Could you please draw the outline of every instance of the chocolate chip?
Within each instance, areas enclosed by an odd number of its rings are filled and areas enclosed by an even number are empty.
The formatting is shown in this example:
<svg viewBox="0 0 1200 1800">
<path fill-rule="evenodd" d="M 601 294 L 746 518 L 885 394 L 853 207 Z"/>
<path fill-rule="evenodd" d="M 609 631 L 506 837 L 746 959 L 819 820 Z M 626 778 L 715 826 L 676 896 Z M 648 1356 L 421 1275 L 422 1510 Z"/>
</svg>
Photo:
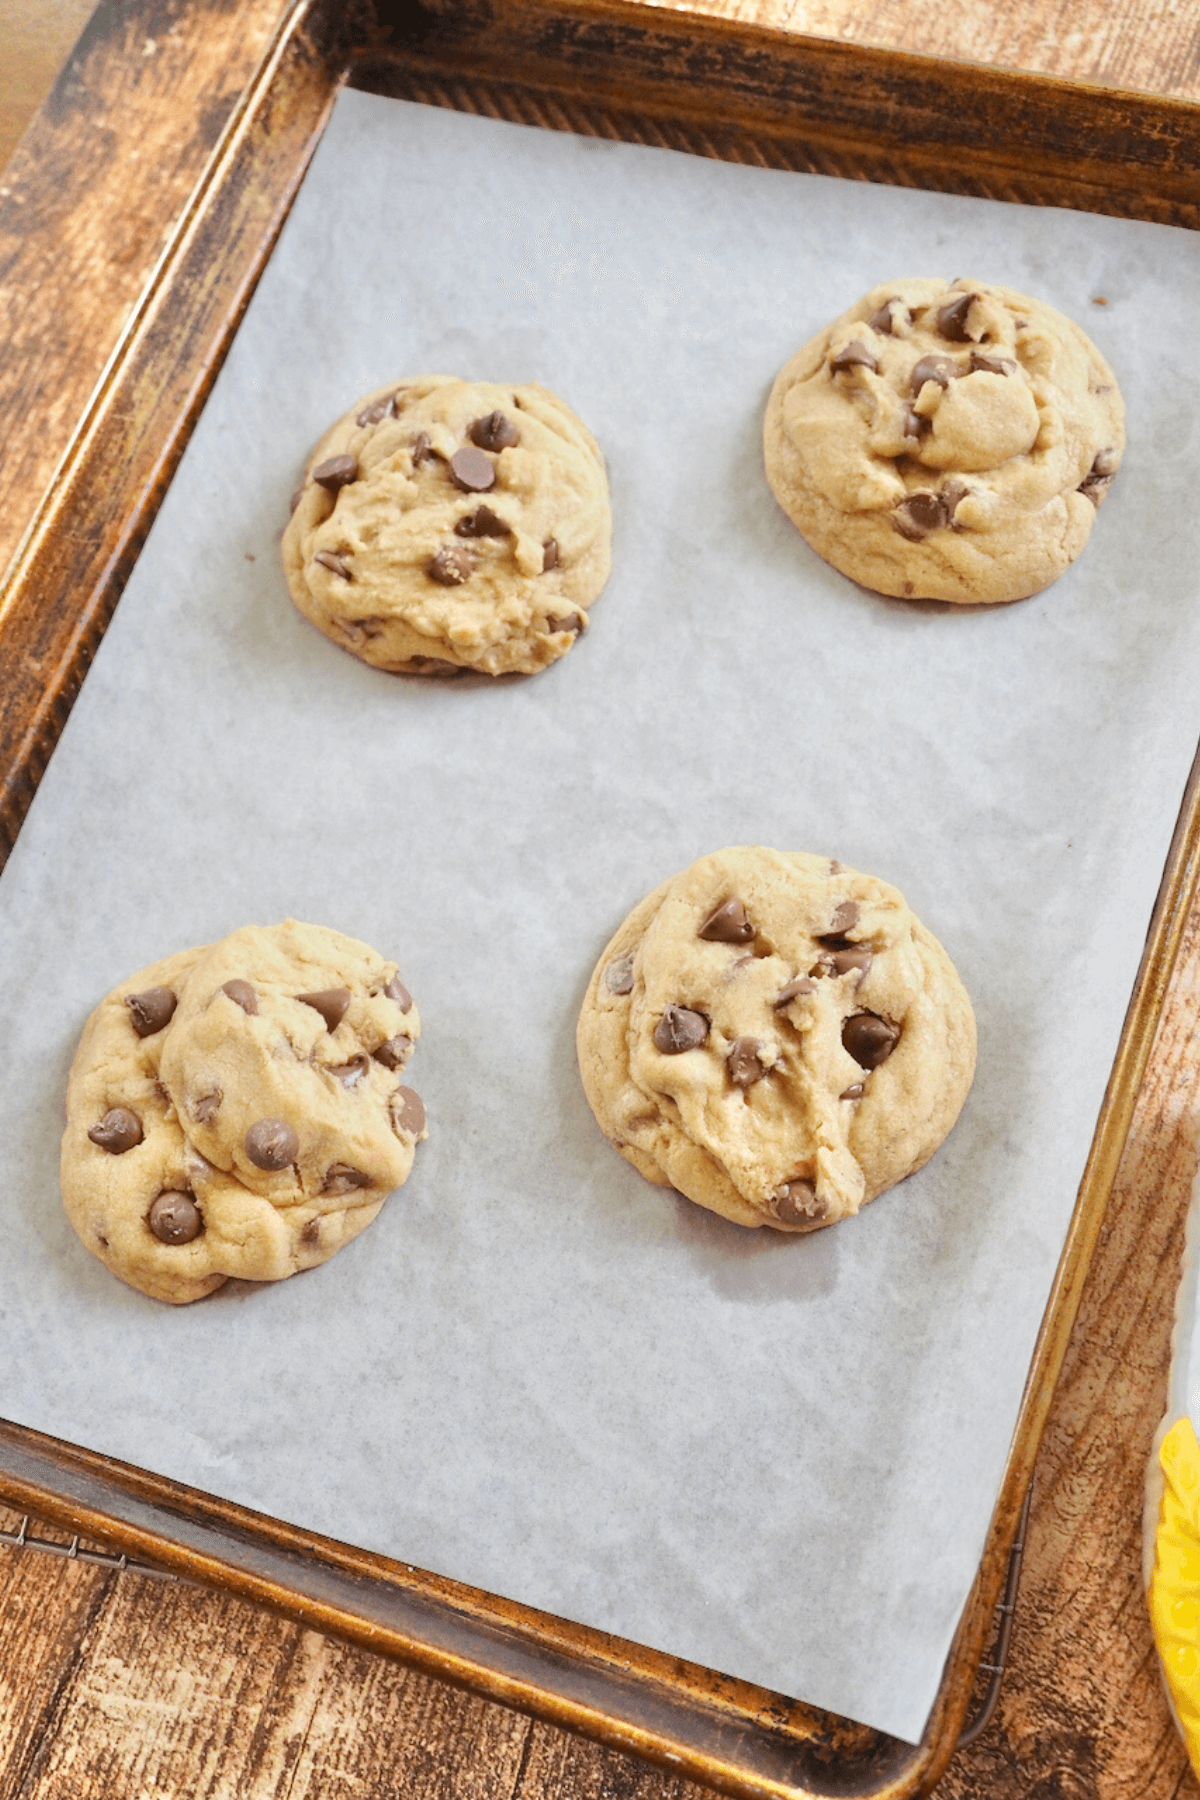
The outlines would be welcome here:
<svg viewBox="0 0 1200 1800">
<path fill-rule="evenodd" d="M 937 328 L 939 335 L 951 341 L 962 342 L 971 342 L 967 328 L 967 321 L 971 306 L 979 295 L 968 292 L 955 295 L 937 312 Z"/>
<path fill-rule="evenodd" d="M 702 1013 L 675 1004 L 669 1004 L 655 1027 L 653 1038 L 656 1047 L 664 1054 L 673 1055 L 692 1050 L 705 1042 L 709 1032 L 709 1022 Z"/>
<path fill-rule="evenodd" d="M 459 519 L 453 528 L 457 536 L 467 538 L 479 538 L 486 537 L 501 538 L 512 534 L 512 528 L 489 507 L 485 504 L 478 507 L 475 512 Z"/>
<path fill-rule="evenodd" d="M 890 1056 L 900 1038 L 900 1027 L 872 1013 L 864 1011 L 850 1016 L 845 1022 L 841 1033 L 843 1046 L 860 1066 L 867 1069 L 875 1069 Z"/>
<path fill-rule="evenodd" d="M 1113 448 L 1106 448 L 1097 453 L 1090 471 L 1078 489 L 1097 505 L 1108 487 L 1119 466 L 1120 458 L 1118 452 Z"/>
<path fill-rule="evenodd" d="M 353 645 L 360 645 L 365 642 L 372 641 L 382 635 L 388 623 L 381 615 L 366 615 L 356 619 L 340 616 L 334 618 L 333 624 Z"/>
<path fill-rule="evenodd" d="M 383 1043 L 372 1052 L 373 1056 L 381 1065 L 390 1070 L 395 1070 L 403 1066 L 411 1054 L 413 1046 L 412 1040 L 404 1034 L 398 1034 Z"/>
<path fill-rule="evenodd" d="M 306 1245 L 313 1246 L 319 1242 L 320 1228 L 320 1219 L 315 1217 L 307 1222 L 301 1233 L 301 1242 Z"/>
<path fill-rule="evenodd" d="M 949 523 L 947 511 L 940 495 L 927 492 L 916 492 L 900 502 L 894 512 L 892 521 L 894 529 L 909 541 L 918 542 L 934 530 Z"/>
<path fill-rule="evenodd" d="M 259 1012 L 256 991 L 249 982 L 240 978 L 234 978 L 222 985 L 222 991 L 248 1015 L 254 1016 Z"/>
<path fill-rule="evenodd" d="M 831 954 L 822 959 L 814 973 L 840 975 L 851 969 L 866 970 L 872 959 L 871 946 L 853 942 L 845 934 L 857 925 L 860 915 L 860 905 L 854 901 L 844 901 L 836 908 L 828 931 L 818 937 L 818 941 Z"/>
<path fill-rule="evenodd" d="M 403 1014 L 407 1014 L 411 1009 L 413 1004 L 413 998 L 401 980 L 397 971 L 389 980 L 383 990 L 385 996 L 396 1003 Z"/>
<path fill-rule="evenodd" d="M 813 1182 L 806 1178 L 798 1178 L 787 1183 L 773 1201 L 773 1212 L 780 1222 L 811 1228 L 826 1218 L 828 1209 L 823 1201 L 819 1200 Z"/>
<path fill-rule="evenodd" d="M 326 1172 L 321 1189 L 322 1195 L 340 1195 L 354 1190 L 372 1186 L 372 1180 L 370 1176 L 347 1164 L 338 1163 L 330 1166 Z"/>
<path fill-rule="evenodd" d="M 906 407 L 902 427 L 905 440 L 918 440 L 932 428 L 932 421 L 922 415 L 917 414 L 913 408 Z"/>
<path fill-rule="evenodd" d="M 127 1108 L 117 1107 L 108 1110 L 100 1121 L 87 1131 L 88 1139 L 102 1149 L 113 1155 L 123 1154 L 143 1141 L 144 1134 L 141 1122 L 137 1115 Z"/>
<path fill-rule="evenodd" d="M 476 420 L 468 427 L 468 435 L 474 444 L 486 451 L 495 452 L 516 445 L 519 441 L 519 432 L 510 419 L 501 411 L 496 410 L 484 417 Z"/>
<path fill-rule="evenodd" d="M 626 995 L 632 991 L 634 983 L 633 965 L 634 959 L 632 953 L 610 960 L 604 971 L 603 980 L 605 988 L 614 995 Z"/>
<path fill-rule="evenodd" d="M 845 946 L 834 951 L 830 958 L 831 971 L 835 975 L 841 975 L 854 969 L 865 973 L 873 959 L 873 952 L 868 944 Z"/>
<path fill-rule="evenodd" d="M 884 302 L 882 306 L 868 321 L 870 328 L 882 335 L 892 335 L 897 321 L 907 323 L 909 319 L 908 309 L 899 298 L 893 297 Z"/>
<path fill-rule="evenodd" d="M 182 1245 L 195 1239 L 203 1231 L 203 1219 L 194 1197 L 189 1191 L 166 1190 L 158 1195 L 151 1205 L 147 1217 L 148 1228 L 160 1242 L 172 1246 Z"/>
<path fill-rule="evenodd" d="M 420 432 L 415 439 L 411 447 L 411 455 L 412 465 L 415 470 L 422 466 L 427 460 L 437 460 L 440 454 L 433 447 L 428 433 Z"/>
<path fill-rule="evenodd" d="M 325 550 L 320 550 L 314 553 L 313 561 L 346 581 L 352 580 L 352 572 L 350 567 L 338 554 Z"/>
<path fill-rule="evenodd" d="M 829 360 L 832 373 L 848 372 L 854 368 L 861 367 L 873 372 L 878 370 L 878 360 L 860 340 L 851 339 Z"/>
<path fill-rule="evenodd" d="M 699 928 L 697 936 L 708 941 L 734 943 L 745 943 L 751 941 L 755 934 L 753 925 L 747 916 L 744 904 L 740 898 L 733 897 L 719 904 Z"/>
<path fill-rule="evenodd" d="M 345 486 L 358 481 L 360 472 L 358 460 L 352 453 L 342 453 L 325 460 L 312 470 L 311 479 L 330 493 L 335 493 Z"/>
<path fill-rule="evenodd" d="M 426 566 L 427 575 L 440 585 L 449 587 L 462 584 L 470 577 L 476 565 L 473 553 L 464 546 L 447 546 L 440 549 Z"/>
<path fill-rule="evenodd" d="M 418 1138 L 426 1123 L 426 1109 L 419 1095 L 411 1088 L 400 1086 L 391 1100 L 391 1118 L 394 1131 L 408 1133 Z"/>
<path fill-rule="evenodd" d="M 915 364 L 910 378 L 909 393 L 915 399 L 926 382 L 933 381 L 944 389 L 948 387 L 951 380 L 957 378 L 960 372 L 958 366 L 951 358 L 936 353 L 922 358 Z"/>
<path fill-rule="evenodd" d="M 552 537 L 543 542 L 543 564 L 542 573 L 547 572 L 559 566 L 560 558 L 560 550 L 557 540 Z"/>
<path fill-rule="evenodd" d="M 223 1101 L 223 1090 L 217 1086 L 191 1103 L 192 1116 L 198 1122 L 204 1124 L 210 1123 L 215 1116 Z"/>
<path fill-rule="evenodd" d="M 389 416 L 395 416 L 398 390 L 390 395 L 372 402 L 357 415 L 356 423 L 360 428 L 377 424 Z"/>
<path fill-rule="evenodd" d="M 408 659 L 406 666 L 407 671 L 436 678 L 453 676 L 457 677 L 468 672 L 463 666 L 442 658 L 420 655 L 414 655 Z"/>
<path fill-rule="evenodd" d="M 450 473 L 455 484 L 465 492 L 486 492 L 495 485 L 496 471 L 491 461 L 481 450 L 468 446 L 455 451 L 450 459 Z"/>
<path fill-rule="evenodd" d="M 772 1004 L 775 1009 L 779 1010 L 787 1006 L 795 998 L 801 995 L 809 994 L 815 991 L 815 982 L 807 976 L 799 976 L 788 982 Z"/>
<path fill-rule="evenodd" d="M 247 1158 L 258 1168 L 269 1171 L 282 1170 L 294 1162 L 299 1148 L 299 1140 L 296 1131 L 287 1121 L 280 1119 L 263 1119 L 251 1126 L 245 1135 L 244 1146 Z"/>
<path fill-rule="evenodd" d="M 568 631 L 577 636 L 582 634 L 585 628 L 585 622 L 581 614 L 576 612 L 566 615 L 547 615 L 547 628 L 552 633 Z"/>
<path fill-rule="evenodd" d="M 761 1047 L 760 1041 L 752 1036 L 740 1036 L 733 1043 L 727 1055 L 727 1067 L 734 1087 L 745 1090 L 767 1074 L 767 1068 L 760 1059 L 759 1054 Z"/>
<path fill-rule="evenodd" d="M 329 1066 L 328 1072 L 345 1087 L 352 1088 L 368 1075 L 370 1068 L 370 1057 L 364 1052 L 360 1052 L 348 1062 L 341 1065 Z"/>
<path fill-rule="evenodd" d="M 955 514 L 960 503 L 971 491 L 966 484 L 957 478 L 952 478 L 944 483 L 940 491 L 940 496 L 948 523 L 954 524 Z"/>
<path fill-rule="evenodd" d="M 853 1100 L 861 1098 L 866 1088 L 863 1083 L 857 1083 L 850 1086 L 839 1095 L 840 1100 Z"/>
<path fill-rule="evenodd" d="M 170 1022 L 177 1005 L 177 997 L 170 989 L 158 986 L 126 997 L 124 1002 L 128 1010 L 131 1024 L 139 1038 L 144 1038 L 159 1032 Z"/>
<path fill-rule="evenodd" d="M 1016 364 L 1005 358 L 995 358 L 985 356 L 972 349 L 969 361 L 969 372 L 983 371 L 1005 376 L 1015 373 Z"/>
<path fill-rule="evenodd" d="M 351 993 L 345 986 L 296 995 L 296 999 L 317 1011 L 325 1021 L 327 1029 L 331 1032 L 336 1030 L 350 1005 Z"/>
</svg>

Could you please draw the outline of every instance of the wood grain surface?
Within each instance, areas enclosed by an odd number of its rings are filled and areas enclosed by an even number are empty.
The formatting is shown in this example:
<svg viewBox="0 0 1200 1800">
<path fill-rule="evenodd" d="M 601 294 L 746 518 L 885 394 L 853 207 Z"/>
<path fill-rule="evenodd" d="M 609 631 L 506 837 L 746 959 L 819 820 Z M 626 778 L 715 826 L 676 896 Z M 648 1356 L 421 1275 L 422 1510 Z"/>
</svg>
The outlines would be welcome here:
<svg viewBox="0 0 1200 1800">
<path fill-rule="evenodd" d="M 703 12 L 783 27 L 799 33 L 1089 81 L 1108 86 L 1200 99 L 1200 16 L 1191 0 L 956 0 L 952 6 L 938 0 L 735 0 L 658 0 L 678 10 Z"/>
<path fill-rule="evenodd" d="M 205 1589 L 0 1546 L 0 1800 L 97 1800 L 101 1796 L 486 1799 L 693 1800 L 692 1785 Z M 1164 1398 L 1170 1326 L 1200 1103 L 1200 918 L 1192 918 L 1040 1457 L 1012 1660 L 994 1725 L 953 1763 L 938 1792 L 956 1800 L 1154 1800 L 1199 1795 L 1161 1695 L 1140 1583 L 1142 1473 Z M 8 503 L 0 511 L 0 566 L 16 548 L 124 324 L 279 16 L 280 0 L 106 0 L 0 178 L 0 399 Z M 1200 19 L 1191 0 L 912 0 L 710 0 L 704 9 L 835 38 L 973 59 L 1200 99 Z M 0 123 L 37 103 L 49 71 L 66 56 L 73 9 L 1 0 Z M 35 55 L 10 31 L 20 11 L 40 22 Z"/>
<path fill-rule="evenodd" d="M 0 170 L 5 165 L 34 112 L 44 101 L 60 69 L 92 11 L 92 0 L 0 0 L 0 138 Z"/>
</svg>

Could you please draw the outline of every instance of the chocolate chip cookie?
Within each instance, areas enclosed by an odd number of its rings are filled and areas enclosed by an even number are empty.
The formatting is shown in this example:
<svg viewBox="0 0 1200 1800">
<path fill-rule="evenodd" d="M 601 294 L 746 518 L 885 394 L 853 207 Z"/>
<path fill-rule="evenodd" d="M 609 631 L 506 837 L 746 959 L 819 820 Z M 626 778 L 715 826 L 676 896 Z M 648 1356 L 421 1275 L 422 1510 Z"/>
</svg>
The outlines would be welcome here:
<svg viewBox="0 0 1200 1800">
<path fill-rule="evenodd" d="M 779 374 L 768 402 L 763 439 L 768 480 L 781 506 L 816 552 L 854 581 L 886 595 L 994 604 L 1026 597 L 1049 585 L 1080 554 L 1120 462 L 1125 439 L 1123 404 L 1108 363 L 1079 327 L 1047 304 L 984 282 L 910 278 L 877 287 L 797 353 Z"/>
<path fill-rule="evenodd" d="M 420 1029 L 417 1009 L 394 966 L 364 944 L 332 930 L 289 920 L 273 928 L 244 927 L 214 945 L 185 951 L 143 970 L 106 996 L 87 1021 L 70 1073 L 61 1164 L 62 1193 L 68 1217 L 85 1246 L 123 1280 L 154 1298 L 182 1304 L 202 1297 L 232 1278 L 276 1281 L 325 1261 L 372 1222 L 388 1193 L 407 1179 L 417 1143 L 427 1135 L 424 1106 L 403 1075 Z"/>
<path fill-rule="evenodd" d="M 287 581 L 295 606 L 331 640 L 381 670 L 448 677 L 472 670 L 492 675 L 538 671 L 566 654 L 588 626 L 588 609 L 602 590 L 610 569 L 611 515 L 603 456 L 593 436 L 563 401 L 541 385 L 511 386 L 424 375 L 363 397 L 313 450 L 281 545 Z"/>
<path fill-rule="evenodd" d="M 891 886 L 826 858 L 754 847 L 728 849 L 703 857 L 641 901 L 611 940 L 592 975 L 576 1032 L 579 1062 L 588 1102 L 610 1141 L 643 1175 L 742 1225 L 805 1233 L 836 1222 L 923 1165 L 950 1131 L 967 1096 L 975 1066 L 975 1023 L 970 1001 L 945 951 Z"/>
</svg>

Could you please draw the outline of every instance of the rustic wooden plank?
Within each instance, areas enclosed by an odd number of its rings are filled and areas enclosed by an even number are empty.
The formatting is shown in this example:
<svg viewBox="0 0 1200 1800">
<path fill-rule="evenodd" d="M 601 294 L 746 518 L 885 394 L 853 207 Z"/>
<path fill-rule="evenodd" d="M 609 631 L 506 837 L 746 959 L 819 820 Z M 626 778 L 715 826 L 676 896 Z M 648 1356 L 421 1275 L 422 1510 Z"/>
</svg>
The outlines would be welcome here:
<svg viewBox="0 0 1200 1800">
<path fill-rule="evenodd" d="M 709 13 L 855 43 L 1096 82 L 1105 85 L 1193 99 L 1200 98 L 1200 61 L 1196 53 L 1196 14 L 1189 0 L 996 0 L 958 0 L 950 7 L 937 0 L 693 0 L 654 0 L 675 10 Z"/>
<path fill-rule="evenodd" d="M 654 1770 L 643 1763 L 537 1723 L 531 1729 L 527 1754 L 512 1800 L 551 1800 L 551 1796 L 574 1800 L 703 1800 L 706 1792 L 689 1781 Z"/>
<path fill-rule="evenodd" d="M 82 1655 L 91 1623 L 103 1604 L 109 1584 L 117 1578 L 81 1562 L 71 1562 L 0 1547 L 0 1800 L 17 1796 L 43 1745 L 54 1736 L 61 1695 Z M 16 1529 L 20 1522 L 0 1511 L 0 1529 Z"/>
<path fill-rule="evenodd" d="M 0 1547 L 0 1800 L 62 1800 L 62 1796 L 153 1793 L 313 1800 L 392 1792 L 417 1800 L 508 1800 L 516 1788 L 531 1727 L 528 1719 L 368 1653 L 305 1630 L 234 1598 L 172 1580 L 99 1570 L 84 1563 Z M 17 1515 L 0 1509 L 0 1530 L 17 1529 Z M 63 1540 L 52 1528 L 38 1527 L 40 1535 Z"/>
<path fill-rule="evenodd" d="M 533 1724 L 520 1714 L 459 1692 L 418 1672 L 407 1672 L 366 1652 L 321 1640 L 324 1649 L 308 1728 L 287 1800 L 356 1800 L 363 1795 L 396 1793 L 410 1800 L 509 1800 L 516 1788 Z"/>
<path fill-rule="evenodd" d="M 0 171 L 37 108 L 43 103 L 56 77 L 92 11 L 93 0 L 0 0 L 0 36 L 4 43 L 4 54 L 0 58 Z"/>
<path fill-rule="evenodd" d="M 46 1800 L 66 1794 L 239 1793 L 243 1774 L 254 1772 L 264 1795 L 285 1791 L 310 1705 L 306 1695 L 313 1650 L 305 1634 L 227 1596 L 208 1595 L 201 1610 L 187 1586 L 128 1573 L 115 1578 L 71 1665 L 53 1721 L 20 1788 L 21 1800 Z"/>
</svg>

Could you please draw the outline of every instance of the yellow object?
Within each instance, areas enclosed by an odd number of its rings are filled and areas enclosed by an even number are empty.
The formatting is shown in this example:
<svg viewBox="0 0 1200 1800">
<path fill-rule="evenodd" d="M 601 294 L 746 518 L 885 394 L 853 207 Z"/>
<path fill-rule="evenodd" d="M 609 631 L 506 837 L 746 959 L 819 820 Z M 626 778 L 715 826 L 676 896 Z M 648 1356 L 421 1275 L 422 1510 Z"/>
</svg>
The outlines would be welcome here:
<svg viewBox="0 0 1200 1800">
<path fill-rule="evenodd" d="M 1149 1605 L 1153 1631 L 1170 1694 L 1193 1768 L 1200 1774 L 1200 1446 L 1189 1417 L 1177 1420 L 1164 1437 L 1159 1456 L 1165 1480 L 1155 1542 L 1155 1562 L 1149 1590 Z"/>
</svg>

